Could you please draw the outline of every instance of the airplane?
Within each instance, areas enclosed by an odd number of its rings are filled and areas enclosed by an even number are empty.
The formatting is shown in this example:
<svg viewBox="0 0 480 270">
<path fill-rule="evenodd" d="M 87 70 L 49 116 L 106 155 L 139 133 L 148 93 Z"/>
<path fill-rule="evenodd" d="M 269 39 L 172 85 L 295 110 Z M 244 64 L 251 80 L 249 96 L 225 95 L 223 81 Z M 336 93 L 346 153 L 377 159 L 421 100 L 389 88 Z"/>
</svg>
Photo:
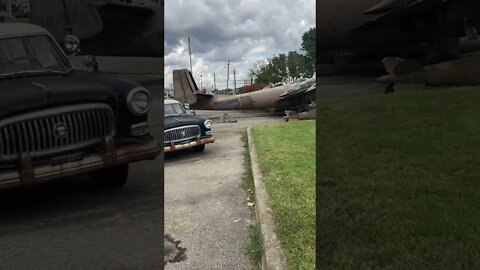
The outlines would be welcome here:
<svg viewBox="0 0 480 270">
<path fill-rule="evenodd" d="M 329 0 L 318 3 L 316 28 L 317 32 L 317 43 L 316 47 L 318 65 L 329 65 L 339 68 L 355 61 L 362 61 L 376 59 L 380 60 L 384 58 L 393 56 L 405 58 L 415 58 L 423 64 L 434 64 L 459 58 L 459 54 L 476 50 L 480 50 L 480 44 L 477 40 L 477 30 L 480 25 L 480 1 L 475 0 L 350 0 Z"/>
<path fill-rule="evenodd" d="M 261 90 L 253 92 L 236 95 L 214 95 L 201 93 L 190 71 L 186 69 L 173 70 L 173 76 L 174 98 L 184 104 L 189 104 L 191 109 L 218 110 L 233 110 L 256 109 L 272 109 L 278 111 L 291 110 L 301 112 L 308 111 L 315 104 L 316 88 L 316 81 L 315 77 L 276 87 L 267 87 Z"/>
<path fill-rule="evenodd" d="M 109 56 L 163 57 L 164 49 L 163 14 L 164 0 L 102 0 L 30 0 L 30 23 L 37 24 L 47 29 L 59 43 L 63 44 L 66 35 L 75 35 L 80 39 L 82 44 L 81 54 Z"/>
<path fill-rule="evenodd" d="M 377 78 L 377 82 L 387 84 L 387 88 L 386 92 L 394 92 L 393 86 L 398 83 L 421 84 L 431 86 L 443 86 L 447 85 L 454 86 L 459 86 L 476 85 L 480 84 L 480 71 L 478 68 L 480 65 L 480 55 L 473 55 L 460 59 L 422 67 L 419 63 L 413 60 L 406 60 L 394 57 L 384 59 L 383 61 L 385 68 L 389 74 L 381 77 Z"/>
</svg>

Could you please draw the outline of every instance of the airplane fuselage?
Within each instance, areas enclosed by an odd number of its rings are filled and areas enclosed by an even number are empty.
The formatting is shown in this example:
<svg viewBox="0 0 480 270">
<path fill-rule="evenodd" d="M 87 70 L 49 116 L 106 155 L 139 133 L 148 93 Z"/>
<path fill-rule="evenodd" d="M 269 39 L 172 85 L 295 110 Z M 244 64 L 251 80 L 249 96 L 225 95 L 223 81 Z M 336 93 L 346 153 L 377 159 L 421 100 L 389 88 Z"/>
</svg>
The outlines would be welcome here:
<svg viewBox="0 0 480 270">
<path fill-rule="evenodd" d="M 280 98 L 280 95 L 286 91 L 287 87 L 282 85 L 281 87 L 269 88 L 249 93 L 246 93 L 238 95 L 216 95 L 206 98 L 197 98 L 197 102 L 190 106 L 194 109 L 217 110 L 233 110 L 256 109 L 281 109 L 294 106 L 290 100 L 285 100 Z"/>
</svg>

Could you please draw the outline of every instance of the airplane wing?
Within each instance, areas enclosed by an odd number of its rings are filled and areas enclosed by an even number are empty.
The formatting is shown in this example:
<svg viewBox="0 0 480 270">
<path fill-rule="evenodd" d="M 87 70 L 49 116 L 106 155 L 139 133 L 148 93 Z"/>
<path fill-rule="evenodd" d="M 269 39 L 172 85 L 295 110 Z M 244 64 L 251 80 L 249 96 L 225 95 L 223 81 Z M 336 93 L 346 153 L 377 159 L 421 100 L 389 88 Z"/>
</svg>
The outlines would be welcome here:
<svg viewBox="0 0 480 270">
<path fill-rule="evenodd" d="M 303 81 L 297 84 L 290 88 L 282 94 L 280 96 L 281 99 L 288 99 L 300 96 L 303 96 L 308 94 L 316 90 L 316 79 L 314 76 L 313 78 Z"/>
<path fill-rule="evenodd" d="M 379 3 L 365 11 L 364 14 L 381 14 L 393 10 L 391 9 L 399 8 L 413 1 L 411 0 L 384 0 Z"/>
<path fill-rule="evenodd" d="M 378 14 L 380 15 L 370 20 L 365 23 L 354 28 L 353 31 L 361 31 L 370 29 L 371 27 L 375 27 L 382 24 L 387 21 L 394 21 L 403 18 L 412 16 L 429 11 L 433 8 L 437 7 L 441 7 L 444 3 L 450 0 L 383 0 L 383 1 L 365 11 L 364 14 Z"/>
</svg>

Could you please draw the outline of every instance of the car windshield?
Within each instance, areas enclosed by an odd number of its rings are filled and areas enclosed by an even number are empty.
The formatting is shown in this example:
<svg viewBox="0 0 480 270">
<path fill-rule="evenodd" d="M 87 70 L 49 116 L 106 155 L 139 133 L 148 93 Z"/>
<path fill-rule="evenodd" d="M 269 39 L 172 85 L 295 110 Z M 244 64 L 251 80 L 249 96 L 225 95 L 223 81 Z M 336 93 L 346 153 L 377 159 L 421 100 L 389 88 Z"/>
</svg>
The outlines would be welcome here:
<svg viewBox="0 0 480 270">
<path fill-rule="evenodd" d="M 29 36 L 6 38 L 0 38 L 0 77 L 4 76 L 21 74 L 64 73 L 71 70 L 71 65 L 54 42 L 50 36 L 44 35 L 38 35 L 36 36 Z"/>
<path fill-rule="evenodd" d="M 183 107 L 180 103 L 174 103 L 172 104 L 165 104 L 164 108 L 165 110 L 164 114 L 165 116 L 182 115 L 186 114 L 186 112 Z"/>
</svg>

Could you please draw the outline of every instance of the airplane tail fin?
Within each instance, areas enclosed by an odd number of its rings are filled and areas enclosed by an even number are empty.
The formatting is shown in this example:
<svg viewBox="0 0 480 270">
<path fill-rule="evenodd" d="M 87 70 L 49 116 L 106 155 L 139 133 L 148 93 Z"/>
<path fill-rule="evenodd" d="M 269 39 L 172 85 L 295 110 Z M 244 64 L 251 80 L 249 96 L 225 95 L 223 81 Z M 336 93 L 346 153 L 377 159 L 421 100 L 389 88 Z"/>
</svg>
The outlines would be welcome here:
<svg viewBox="0 0 480 270">
<path fill-rule="evenodd" d="M 199 91 L 192 74 L 189 70 L 185 69 L 180 70 L 173 70 L 173 80 L 174 94 L 174 98 L 182 103 L 195 104 L 197 101 L 196 93 L 198 95 Z"/>
<path fill-rule="evenodd" d="M 401 58 L 391 57 L 387 57 L 382 60 L 385 68 L 388 73 L 394 75 L 402 75 L 414 73 L 423 70 L 423 67 L 417 62 L 413 60 L 405 60 Z"/>
</svg>

